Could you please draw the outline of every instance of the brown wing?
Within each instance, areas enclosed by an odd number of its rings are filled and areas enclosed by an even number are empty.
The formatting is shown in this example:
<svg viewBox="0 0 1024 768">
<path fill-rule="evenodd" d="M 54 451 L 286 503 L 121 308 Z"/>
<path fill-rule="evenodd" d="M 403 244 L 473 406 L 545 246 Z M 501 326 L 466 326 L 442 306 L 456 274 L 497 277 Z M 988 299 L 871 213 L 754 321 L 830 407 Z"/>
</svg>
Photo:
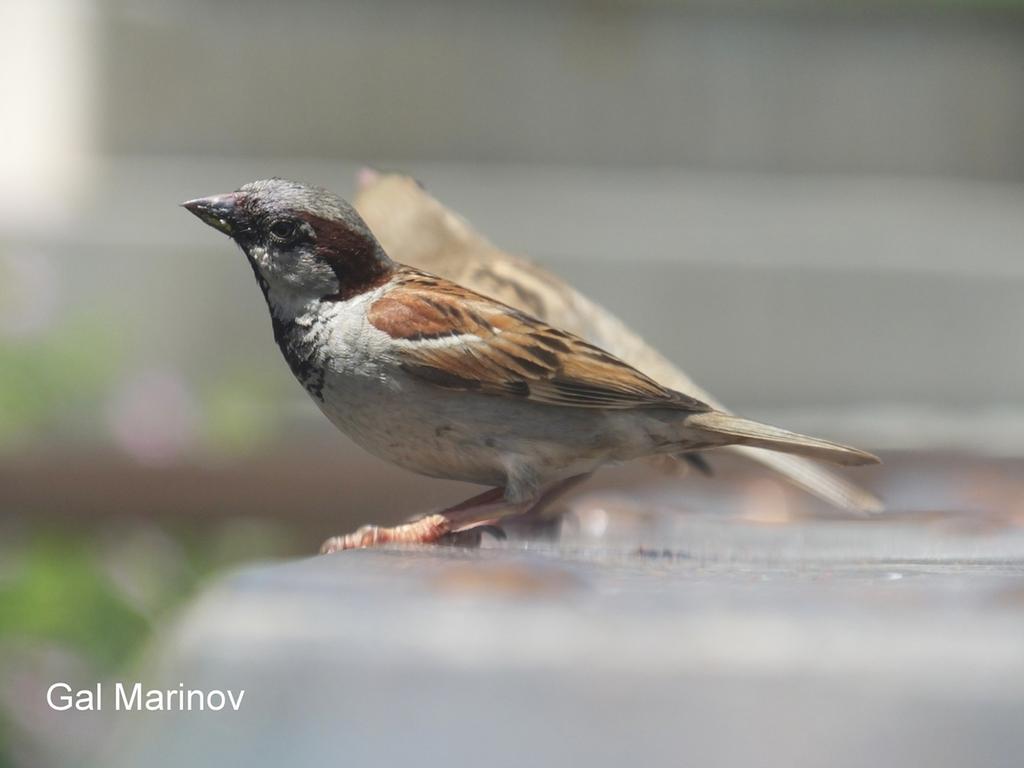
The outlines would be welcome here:
<svg viewBox="0 0 1024 768">
<path fill-rule="evenodd" d="M 553 328 L 517 310 L 438 277 L 404 267 L 397 280 L 368 310 L 369 323 L 399 341 L 395 351 L 407 373 L 441 387 L 525 399 L 553 405 L 613 409 L 664 407 L 695 411 L 709 411 L 706 404 L 660 385 L 617 358 L 571 334 Z"/>
</svg>

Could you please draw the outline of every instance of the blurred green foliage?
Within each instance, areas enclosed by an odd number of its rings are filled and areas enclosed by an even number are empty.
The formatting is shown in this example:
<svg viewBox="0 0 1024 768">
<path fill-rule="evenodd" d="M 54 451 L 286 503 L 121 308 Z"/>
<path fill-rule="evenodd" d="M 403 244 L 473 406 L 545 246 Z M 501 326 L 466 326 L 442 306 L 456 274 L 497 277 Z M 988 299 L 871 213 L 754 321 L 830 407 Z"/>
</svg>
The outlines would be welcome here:
<svg viewBox="0 0 1024 768">
<path fill-rule="evenodd" d="M 29 339 L 0 339 L 0 439 L 0 447 L 24 441 L 40 430 L 65 424 L 77 412 L 96 410 L 117 377 L 120 368 L 123 350 L 116 337 L 109 333 L 105 324 L 96 320 L 83 319 L 65 325 L 60 331 Z"/>
<path fill-rule="evenodd" d="M 216 378 L 201 391 L 201 404 L 203 415 L 203 440 L 207 448 L 217 454 L 236 456 L 247 454 L 265 445 L 281 427 L 279 419 L 281 403 L 287 395 L 279 390 L 280 379 L 270 379 L 246 365 L 228 363 L 216 372 Z"/>
<path fill-rule="evenodd" d="M 115 586 L 101 569 L 89 544 L 79 539 L 45 535 L 31 541 L 20 557 L 22 562 L 11 581 L 0 586 L 0 636 L 15 634 L 69 644 L 88 657 L 102 673 L 109 672 L 138 648 L 147 633 L 148 621 L 119 594 Z"/>
</svg>

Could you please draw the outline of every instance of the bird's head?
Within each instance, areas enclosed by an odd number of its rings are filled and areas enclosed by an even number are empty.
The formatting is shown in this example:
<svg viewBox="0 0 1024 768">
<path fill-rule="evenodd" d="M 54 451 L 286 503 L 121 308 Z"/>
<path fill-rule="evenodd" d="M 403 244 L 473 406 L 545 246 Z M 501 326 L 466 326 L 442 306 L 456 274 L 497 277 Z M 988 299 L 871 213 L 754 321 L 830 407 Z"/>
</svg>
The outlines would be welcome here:
<svg viewBox="0 0 1024 768">
<path fill-rule="evenodd" d="M 393 264 L 361 218 L 347 202 L 325 190 L 282 179 L 271 179 L 248 183 L 235 192 L 196 199 L 183 203 L 184 207 L 212 227 L 230 236 L 243 250 L 269 300 L 285 303 L 323 298 L 346 299 L 387 280 L 393 268 Z"/>
</svg>

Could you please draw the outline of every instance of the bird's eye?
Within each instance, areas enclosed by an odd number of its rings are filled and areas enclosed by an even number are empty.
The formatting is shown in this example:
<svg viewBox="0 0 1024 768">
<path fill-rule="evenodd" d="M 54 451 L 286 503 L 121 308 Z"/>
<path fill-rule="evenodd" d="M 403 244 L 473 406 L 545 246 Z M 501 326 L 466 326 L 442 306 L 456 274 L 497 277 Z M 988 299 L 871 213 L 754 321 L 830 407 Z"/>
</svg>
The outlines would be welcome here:
<svg viewBox="0 0 1024 768">
<path fill-rule="evenodd" d="M 294 222 L 286 220 L 279 220 L 272 223 L 269 229 L 271 236 L 275 239 L 282 242 L 290 240 L 295 234 L 296 230 L 296 226 Z"/>
</svg>

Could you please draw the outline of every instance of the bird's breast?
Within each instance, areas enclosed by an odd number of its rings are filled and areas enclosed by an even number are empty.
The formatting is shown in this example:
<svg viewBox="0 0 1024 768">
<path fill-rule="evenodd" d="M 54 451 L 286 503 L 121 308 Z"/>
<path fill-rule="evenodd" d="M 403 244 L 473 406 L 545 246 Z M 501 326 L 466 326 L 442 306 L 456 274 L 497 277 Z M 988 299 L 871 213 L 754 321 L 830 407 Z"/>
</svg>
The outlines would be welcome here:
<svg viewBox="0 0 1024 768">
<path fill-rule="evenodd" d="M 334 336 L 335 314 L 329 306 L 315 308 L 292 317 L 284 316 L 271 312 L 275 340 L 293 374 L 314 399 L 323 402 L 325 377 L 331 361 L 331 343 Z"/>
</svg>

